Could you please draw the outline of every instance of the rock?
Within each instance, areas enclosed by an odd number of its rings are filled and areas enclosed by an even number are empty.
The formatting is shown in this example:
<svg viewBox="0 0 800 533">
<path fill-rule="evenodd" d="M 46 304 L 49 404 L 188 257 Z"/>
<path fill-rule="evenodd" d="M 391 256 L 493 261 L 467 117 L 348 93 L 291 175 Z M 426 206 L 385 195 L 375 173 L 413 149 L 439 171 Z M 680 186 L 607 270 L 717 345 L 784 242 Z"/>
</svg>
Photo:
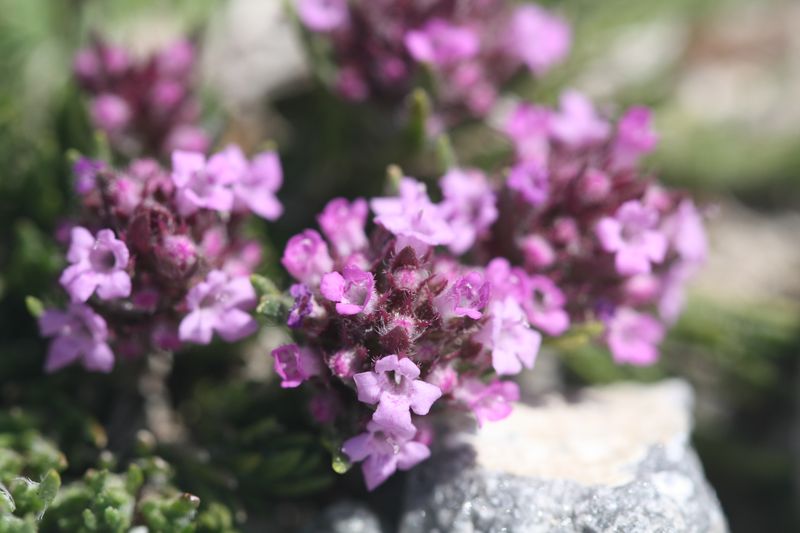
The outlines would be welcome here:
<svg viewBox="0 0 800 533">
<path fill-rule="evenodd" d="M 430 460 L 411 471 L 407 485 L 406 510 L 400 529 L 401 533 L 434 532 L 466 533 L 471 532 L 724 532 L 728 529 L 715 494 L 704 478 L 702 468 L 690 444 L 692 394 L 686 383 L 675 380 L 653 385 L 620 385 L 589 389 L 573 402 L 554 395 L 546 398 L 541 406 L 519 405 L 509 419 L 483 427 L 480 432 L 459 431 L 443 441 Z"/>
<path fill-rule="evenodd" d="M 364 505 L 348 501 L 342 501 L 325 508 L 309 527 L 304 530 L 305 533 L 379 533 L 383 531 L 376 515 Z"/>
</svg>

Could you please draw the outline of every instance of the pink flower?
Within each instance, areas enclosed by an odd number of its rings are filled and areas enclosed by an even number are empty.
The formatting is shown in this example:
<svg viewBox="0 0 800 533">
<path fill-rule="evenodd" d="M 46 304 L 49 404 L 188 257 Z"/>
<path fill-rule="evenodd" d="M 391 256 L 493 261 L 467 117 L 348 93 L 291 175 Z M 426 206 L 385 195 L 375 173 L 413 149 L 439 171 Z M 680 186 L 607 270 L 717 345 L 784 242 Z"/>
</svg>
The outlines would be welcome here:
<svg viewBox="0 0 800 533">
<path fill-rule="evenodd" d="M 518 267 L 512 267 L 507 259 L 503 258 L 495 258 L 488 263 L 485 272 L 485 276 L 491 287 L 491 299 L 499 301 L 508 298 L 512 298 L 520 304 L 525 301 L 528 295 L 528 277 L 524 270 Z"/>
<path fill-rule="evenodd" d="M 190 74 L 195 61 L 195 49 L 193 44 L 187 39 L 180 39 L 159 52 L 156 58 L 157 66 L 160 75 L 176 78 L 184 78 Z"/>
<path fill-rule="evenodd" d="M 108 335 L 106 322 L 87 305 L 79 303 L 71 303 L 66 312 L 47 309 L 39 319 L 39 328 L 42 335 L 54 338 L 49 347 L 45 366 L 46 372 L 50 373 L 58 370 L 80 359 L 87 371 L 110 372 L 114 364 L 114 356 L 107 342 Z"/>
<path fill-rule="evenodd" d="M 612 180 L 608 174 L 595 168 L 589 168 L 583 175 L 577 185 L 577 192 L 580 199 L 584 204 L 593 204 L 598 203 L 605 199 L 611 190 L 612 184 Z"/>
<path fill-rule="evenodd" d="M 291 328 L 296 328 L 301 327 L 304 319 L 308 316 L 313 315 L 319 306 L 315 301 L 312 293 L 306 285 L 302 284 L 293 284 L 290 288 L 289 292 L 291 297 L 295 299 L 293 306 L 290 310 L 287 319 L 287 325 Z"/>
<path fill-rule="evenodd" d="M 253 334 L 258 328 L 257 322 L 246 310 L 254 307 L 256 300 L 255 291 L 247 277 L 230 278 L 225 272 L 214 270 L 207 275 L 206 280 L 195 285 L 187 294 L 186 301 L 189 312 L 179 324 L 179 336 L 181 341 L 202 344 L 210 344 L 214 330 L 227 342 L 234 342 Z"/>
<path fill-rule="evenodd" d="M 549 195 L 549 178 L 547 168 L 534 161 L 524 161 L 517 163 L 511 170 L 507 182 L 508 188 L 519 193 L 524 200 L 530 205 L 535 207 L 544 203 L 547 199 Z"/>
<path fill-rule="evenodd" d="M 607 341 L 615 361 L 619 363 L 626 363 L 639 366 L 650 365 L 657 361 L 659 355 L 657 346 L 663 338 L 665 333 L 664 326 L 656 319 L 648 315 L 638 313 L 628 308 L 620 308 L 614 314 L 607 326 Z"/>
<path fill-rule="evenodd" d="M 449 246 L 450 250 L 455 254 L 461 254 L 465 252 L 475 243 L 476 239 L 487 231 L 499 216 L 496 205 L 496 196 L 492 190 L 484 173 L 476 169 L 451 169 L 442 178 L 440 184 L 444 197 L 444 201 L 441 206 L 445 217 L 453 230 L 454 237 Z"/>
<path fill-rule="evenodd" d="M 361 372 L 353 376 L 358 392 L 359 401 L 370 404 L 378 403 L 378 407 L 373 416 L 372 421 L 385 430 L 400 435 L 413 436 L 416 430 L 411 421 L 409 408 L 419 415 L 427 415 L 432 404 L 441 396 L 441 390 L 436 386 L 418 379 L 420 372 L 417 366 L 408 358 L 398 359 L 397 355 L 388 355 L 376 362 L 374 371 Z"/>
<path fill-rule="evenodd" d="M 590 100 L 580 93 L 573 90 L 568 90 L 561 95 L 560 102 L 560 112 L 552 117 L 551 127 L 553 136 L 560 141 L 571 147 L 577 148 L 603 141 L 609 136 L 610 128 L 608 122 L 598 116 Z"/>
<path fill-rule="evenodd" d="M 636 106 L 631 108 L 623 115 L 618 124 L 612 154 L 614 167 L 625 169 L 635 166 L 640 157 L 652 151 L 658 142 L 658 136 L 652 127 L 652 113 L 648 108 L 641 106 Z"/>
<path fill-rule="evenodd" d="M 480 319 L 484 314 L 480 311 L 488 303 L 490 291 L 490 285 L 479 272 L 470 272 L 456 281 L 453 285 L 435 300 L 435 304 L 443 320 L 447 320 L 453 317 L 462 317 L 466 316 L 474 320 Z"/>
<path fill-rule="evenodd" d="M 273 221 L 279 218 L 283 212 L 283 207 L 274 195 L 281 186 L 283 178 L 280 160 L 275 152 L 265 152 L 256 155 L 232 187 L 238 204 L 247 207 L 254 213 L 265 219 Z"/>
<path fill-rule="evenodd" d="M 155 83 L 150 92 L 150 100 L 154 107 L 156 109 L 163 113 L 172 111 L 184 98 L 188 90 L 182 83 L 174 80 L 164 79 Z"/>
<path fill-rule="evenodd" d="M 320 290 L 324 297 L 331 301 L 336 302 L 336 311 L 342 315 L 353 315 L 361 313 L 369 314 L 375 303 L 375 282 L 372 274 L 361 269 L 354 265 L 348 265 L 343 270 L 343 275 L 336 272 L 331 272 L 324 275 L 321 281 Z"/>
<path fill-rule="evenodd" d="M 333 267 L 333 261 L 329 255 L 327 246 L 317 231 L 308 228 L 301 233 L 292 237 L 287 243 L 281 262 L 289 273 L 300 282 L 312 287 L 316 287 L 324 274 L 330 272 Z"/>
<path fill-rule="evenodd" d="M 75 188 L 76 192 L 80 195 L 85 195 L 95 190 L 97 185 L 97 179 L 98 173 L 106 169 L 106 165 L 104 161 L 95 160 L 85 157 L 80 157 L 74 164 L 72 170 L 76 177 Z"/>
<path fill-rule="evenodd" d="M 172 180 L 178 191 L 176 197 L 179 213 L 184 216 L 190 215 L 201 209 L 228 212 L 233 208 L 234 196 L 230 186 L 236 176 L 231 171 L 226 153 L 216 154 L 207 165 L 203 154 L 194 152 L 175 151 L 172 155 L 172 163 L 173 169 Z M 213 173 L 210 168 L 212 162 L 216 168 Z"/>
<path fill-rule="evenodd" d="M 569 51 L 571 39 L 571 31 L 569 25 L 560 17 L 555 16 L 539 6 L 529 4 L 515 8 L 507 31 L 508 39 L 508 46 L 510 53 L 520 58 L 535 75 L 542 75 L 554 65 L 562 61 Z"/>
<path fill-rule="evenodd" d="M 617 272 L 624 276 L 647 273 L 651 272 L 651 263 L 659 263 L 664 260 L 667 248 L 667 240 L 663 233 L 657 230 L 658 214 L 655 210 L 633 199 L 621 205 L 614 217 L 604 217 L 597 222 L 596 232 L 604 251 L 616 253 L 615 258 Z"/>
<path fill-rule="evenodd" d="M 274 349 L 272 353 L 275 360 L 274 367 L 277 374 L 282 378 L 281 387 L 286 388 L 295 388 L 310 378 L 321 374 L 323 367 L 320 357 L 309 349 L 295 344 L 287 344 Z"/>
<path fill-rule="evenodd" d="M 480 45 L 479 36 L 471 28 L 455 25 L 443 19 L 431 19 L 420 29 L 407 32 L 404 39 L 405 45 L 411 55 L 416 61 L 441 66 L 449 65 L 472 57 L 478 53 Z"/>
<path fill-rule="evenodd" d="M 666 221 L 665 230 L 677 252 L 683 260 L 693 264 L 698 264 L 704 262 L 707 254 L 707 242 L 702 217 L 691 199 L 684 199 L 678 206 L 674 214 Z"/>
<path fill-rule="evenodd" d="M 185 124 L 181 124 L 172 129 L 165 143 L 163 150 L 166 153 L 171 153 L 175 151 L 184 151 L 205 153 L 210 145 L 210 140 L 207 133 L 197 126 Z"/>
<path fill-rule="evenodd" d="M 303 24 L 312 31 L 323 32 L 328 32 L 347 25 L 349 18 L 349 13 L 347 4 L 347 0 L 296 0 L 297 9 L 299 17 Z"/>
<path fill-rule="evenodd" d="M 367 427 L 367 432 L 356 436 L 344 442 L 341 450 L 354 462 L 365 461 L 362 465 L 362 471 L 367 489 L 372 491 L 398 470 L 408 470 L 430 456 L 430 450 L 425 444 L 395 435 L 374 422 L 370 422 Z"/>
<path fill-rule="evenodd" d="M 568 313 L 564 309 L 566 299 L 562 291 L 547 276 L 530 276 L 529 283 L 530 297 L 523 306 L 531 324 L 551 336 L 559 336 L 569 328 L 570 321 Z"/>
<path fill-rule="evenodd" d="M 440 206 L 433 204 L 428 197 L 425 185 L 411 178 L 404 177 L 399 184 L 399 197 L 374 198 L 370 203 L 372 210 L 376 213 L 375 222 L 382 225 L 389 231 L 398 237 L 397 250 L 410 245 L 420 255 L 430 246 L 450 244 L 455 236 L 453 231 L 445 219 Z"/>
<path fill-rule="evenodd" d="M 472 339 L 484 345 L 491 352 L 492 366 L 499 375 L 508 375 L 520 373 L 523 366 L 532 369 L 541 343 L 541 335 L 530 328 L 523 311 L 519 304 L 512 297 L 492 302 L 489 308 L 489 319 Z"/>
<path fill-rule="evenodd" d="M 126 270 L 129 258 L 129 252 L 124 242 L 116 238 L 112 230 L 104 229 L 99 231 L 96 238 L 85 228 L 77 226 L 71 229 L 71 244 L 66 258 L 72 264 L 64 270 L 59 281 L 70 295 L 74 302 L 85 302 L 96 291 L 99 298 L 106 300 L 130 296 L 131 290 L 131 279 Z"/>
<path fill-rule="evenodd" d="M 90 105 L 90 114 L 93 122 L 96 127 L 108 133 L 116 133 L 122 130 L 129 124 L 132 117 L 132 110 L 126 101 L 122 98 L 114 94 L 106 93 L 100 95 L 93 99 Z"/>
<path fill-rule="evenodd" d="M 512 403 L 518 401 L 520 396 L 519 386 L 515 382 L 495 380 L 487 384 L 476 378 L 466 378 L 460 382 L 453 394 L 454 398 L 464 404 L 473 411 L 479 426 L 483 426 L 484 423 L 498 421 L 503 419 L 510 415 L 513 409 Z"/>
<path fill-rule="evenodd" d="M 520 103 L 507 118 L 502 130 L 511 139 L 514 144 L 516 152 L 520 160 L 536 162 L 543 166 L 547 163 L 550 151 L 551 122 L 553 113 L 549 108 L 524 103 Z"/>
<path fill-rule="evenodd" d="M 534 234 L 526 236 L 521 240 L 520 245 L 526 267 L 537 270 L 551 266 L 557 257 L 551 245 L 543 236 Z"/>
<path fill-rule="evenodd" d="M 663 276 L 657 305 L 660 318 L 668 325 L 674 324 L 679 317 L 685 303 L 685 286 L 696 270 L 696 265 L 686 262 L 678 262 L 667 271 Z"/>
<path fill-rule="evenodd" d="M 95 50 L 87 48 L 79 50 L 76 54 L 73 60 L 73 71 L 78 79 L 83 83 L 91 83 L 100 74 L 101 65 Z"/>
<path fill-rule="evenodd" d="M 318 216 L 317 220 L 324 235 L 331 244 L 337 257 L 342 258 L 348 257 L 354 253 L 364 250 L 368 244 L 365 228 L 368 209 L 366 201 L 360 197 L 351 203 L 343 198 L 335 198 L 326 205 L 322 213 Z"/>
</svg>

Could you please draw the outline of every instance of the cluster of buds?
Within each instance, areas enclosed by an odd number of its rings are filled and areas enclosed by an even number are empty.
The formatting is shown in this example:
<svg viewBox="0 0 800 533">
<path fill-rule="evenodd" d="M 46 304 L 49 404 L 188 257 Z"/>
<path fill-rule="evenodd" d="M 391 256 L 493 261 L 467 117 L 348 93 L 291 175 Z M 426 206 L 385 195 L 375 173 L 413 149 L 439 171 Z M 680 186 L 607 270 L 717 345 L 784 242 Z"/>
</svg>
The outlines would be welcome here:
<svg viewBox="0 0 800 533">
<path fill-rule="evenodd" d="M 406 470 L 428 457 L 431 432 L 424 419 L 434 404 L 472 411 L 479 423 L 505 418 L 520 393 L 514 382 L 498 380 L 497 375 L 512 375 L 533 366 L 542 336 L 529 322 L 523 309 L 512 296 L 514 281 L 496 270 L 460 266 L 441 246 L 453 246 L 461 221 L 454 206 L 463 205 L 462 197 L 447 196 L 439 205 L 430 200 L 424 185 L 410 178 L 400 179 L 398 196 L 373 199 L 374 227 L 368 238 L 366 231 L 368 208 L 366 200 L 333 199 L 317 218 L 324 237 L 311 228 L 289 240 L 281 261 L 297 282 L 289 291 L 295 300 L 287 321 L 298 343 L 277 347 L 273 352 L 275 368 L 286 388 L 305 384 L 312 389 L 311 412 L 319 422 L 333 426 L 339 435 L 356 435 L 344 441 L 342 450 L 353 462 L 361 462 L 366 485 L 371 491 L 399 469 Z M 497 215 L 476 210 L 486 221 Z"/>
<path fill-rule="evenodd" d="M 124 48 L 96 39 L 92 45 L 79 51 L 75 57 L 73 67 L 79 85 L 90 97 L 89 109 L 93 126 L 104 132 L 116 150 L 129 157 L 141 155 L 168 155 L 174 150 L 188 150 L 205 152 L 209 144 L 208 136 L 197 124 L 200 108 L 191 88 L 191 79 L 196 53 L 194 45 L 186 40 L 180 40 L 143 59 L 135 58 Z"/>
<path fill-rule="evenodd" d="M 337 70 L 333 83 L 340 94 L 351 100 L 377 99 L 392 100 L 405 96 L 424 66 L 432 76 L 440 111 L 447 113 L 467 113 L 476 116 L 485 116 L 495 101 L 499 86 L 523 67 L 535 75 L 541 75 L 566 57 L 572 36 L 566 22 L 535 4 L 515 5 L 507 0 L 447 0 L 438 2 L 381 0 L 297 0 L 297 10 L 302 23 L 309 31 L 324 36 L 330 45 Z"/>
<path fill-rule="evenodd" d="M 136 159 L 124 170 L 111 169 L 105 162 L 81 158 L 75 163 L 76 189 L 81 198 L 81 212 L 74 224 L 64 230 L 68 265 L 59 280 L 71 300 L 66 310 L 47 310 L 40 318 L 41 334 L 53 338 L 46 361 L 46 371 L 54 371 L 79 360 L 89 370 L 109 372 L 114 364 L 114 355 L 136 356 L 155 349 L 178 350 L 184 343 L 209 344 L 215 332 L 226 342 L 234 342 L 253 333 L 258 325 L 248 311 L 256 305 L 256 294 L 248 278 L 260 261 L 261 247 L 257 242 L 243 238 L 241 228 L 252 213 L 272 221 L 281 215 L 282 207 L 274 195 L 282 181 L 282 168 L 275 152 L 264 152 L 248 160 L 238 147 L 231 146 L 207 159 L 200 152 L 173 152 L 171 170 L 163 169 L 155 160 Z"/>
<path fill-rule="evenodd" d="M 605 324 L 604 338 L 617 362 L 642 365 L 654 363 L 666 328 L 679 316 L 683 299 L 683 286 L 706 257 L 706 243 L 701 216 L 693 202 L 682 193 L 666 190 L 652 177 L 639 171 L 640 159 L 658 143 L 648 108 L 632 107 L 615 123 L 600 115 L 586 97 L 572 90 L 563 93 L 558 110 L 525 103 L 519 104 L 504 123 L 504 131 L 515 147 L 515 160 L 498 195 L 498 219 L 473 250 L 478 257 L 496 258 L 495 263 L 521 280 L 521 303 L 528 311 L 529 321 L 549 335 L 561 335 L 571 324 L 597 320 Z"/>
</svg>

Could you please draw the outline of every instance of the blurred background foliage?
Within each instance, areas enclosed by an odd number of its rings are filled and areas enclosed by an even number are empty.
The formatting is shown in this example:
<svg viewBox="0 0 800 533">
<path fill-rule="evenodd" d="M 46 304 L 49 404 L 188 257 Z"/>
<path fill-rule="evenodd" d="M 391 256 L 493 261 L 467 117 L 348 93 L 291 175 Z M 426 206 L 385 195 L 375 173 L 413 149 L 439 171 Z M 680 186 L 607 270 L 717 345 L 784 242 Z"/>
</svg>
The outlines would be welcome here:
<svg viewBox="0 0 800 533">
<path fill-rule="evenodd" d="M 64 530 L 81 531 L 123 530 L 134 521 L 157 531 L 208 531 L 292 529 L 318 504 L 343 493 L 358 494 L 359 485 L 332 473 L 329 454 L 314 432 L 299 395 L 272 387 L 267 347 L 280 341 L 280 331 L 267 328 L 259 340 L 237 349 L 214 347 L 178 355 L 166 380 L 166 394 L 189 445 L 176 446 L 149 431 L 145 361 L 124 362 L 111 376 L 94 376 L 75 368 L 47 378 L 41 372 L 44 348 L 24 300 L 33 293 L 47 302 L 63 260 L 52 237 L 72 203 L 67 149 L 91 153 L 97 149 L 80 96 L 70 77 L 71 55 L 95 30 L 142 53 L 182 32 L 196 35 L 204 50 L 199 79 L 206 111 L 203 122 L 221 145 L 233 140 L 252 150 L 267 141 L 277 141 L 284 162 L 286 216 L 274 225 L 256 224 L 251 230 L 273 244 L 264 261 L 264 271 L 281 281 L 275 254 L 291 234 L 314 223 L 313 216 L 332 195 L 373 195 L 383 191 L 387 163 L 400 163 L 409 173 L 433 180 L 441 170 L 437 145 L 420 145 L 402 111 L 342 103 L 320 86 L 282 2 L 189 0 L 0 0 L 0 483 L 0 531 Z M 559 379 L 571 387 L 627 379 L 653 380 L 675 375 L 687 378 L 697 389 L 696 445 L 734 531 L 787 531 L 800 529 L 800 269 L 800 34 L 800 4 L 789 0 L 565 0 L 545 2 L 563 11 L 574 24 L 575 43 L 571 59 L 542 81 L 515 80 L 510 91 L 521 97 L 553 103 L 564 86 L 585 90 L 612 112 L 635 102 L 653 106 L 663 142 L 649 164 L 667 183 L 692 190 L 708 207 L 712 258 L 689 294 L 687 310 L 667 340 L 661 364 L 647 369 L 617 368 L 603 351 L 589 344 L 560 353 Z M 467 122 L 451 133 L 454 150 L 461 163 L 490 166 L 510 149 L 484 125 Z"/>
</svg>

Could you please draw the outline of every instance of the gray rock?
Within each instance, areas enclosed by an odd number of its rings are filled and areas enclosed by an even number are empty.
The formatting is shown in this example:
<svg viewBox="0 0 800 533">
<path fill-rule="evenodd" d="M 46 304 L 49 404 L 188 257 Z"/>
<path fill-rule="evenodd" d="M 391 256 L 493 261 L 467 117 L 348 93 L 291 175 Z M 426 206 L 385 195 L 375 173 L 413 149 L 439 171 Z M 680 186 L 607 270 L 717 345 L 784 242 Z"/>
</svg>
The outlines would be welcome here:
<svg viewBox="0 0 800 533">
<path fill-rule="evenodd" d="M 589 390 L 573 403 L 553 395 L 536 407 L 520 405 L 507 420 L 483 427 L 480 432 L 458 432 L 442 444 L 430 460 L 411 471 L 407 488 L 406 509 L 400 529 L 401 533 L 434 532 L 468 533 L 480 532 L 724 532 L 728 529 L 715 494 L 704 478 L 702 468 L 689 443 L 692 398 L 690 388 L 681 381 L 670 381 L 655 385 L 620 385 Z"/>
<path fill-rule="evenodd" d="M 332 505 L 323 510 L 310 526 L 305 529 L 304 533 L 379 533 L 383 531 L 376 515 L 364 505 L 348 501 L 343 501 Z"/>
</svg>

